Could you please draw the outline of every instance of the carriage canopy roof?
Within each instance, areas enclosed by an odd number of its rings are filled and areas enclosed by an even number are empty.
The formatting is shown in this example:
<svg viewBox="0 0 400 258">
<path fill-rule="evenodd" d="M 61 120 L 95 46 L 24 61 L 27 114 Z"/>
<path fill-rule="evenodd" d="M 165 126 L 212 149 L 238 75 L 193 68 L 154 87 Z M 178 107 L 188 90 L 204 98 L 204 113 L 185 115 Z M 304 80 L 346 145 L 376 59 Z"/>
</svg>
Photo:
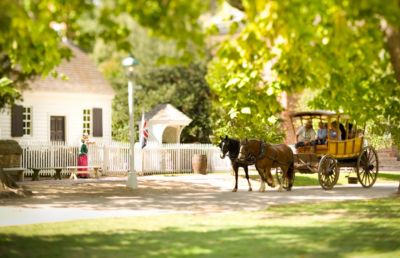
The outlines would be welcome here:
<svg viewBox="0 0 400 258">
<path fill-rule="evenodd" d="M 333 111 L 315 110 L 317 111 L 305 111 L 292 113 L 290 116 L 292 118 L 300 118 L 305 117 L 303 118 L 322 117 L 337 117 L 348 118 L 350 117 L 346 114 L 340 113 L 331 112 Z"/>
</svg>

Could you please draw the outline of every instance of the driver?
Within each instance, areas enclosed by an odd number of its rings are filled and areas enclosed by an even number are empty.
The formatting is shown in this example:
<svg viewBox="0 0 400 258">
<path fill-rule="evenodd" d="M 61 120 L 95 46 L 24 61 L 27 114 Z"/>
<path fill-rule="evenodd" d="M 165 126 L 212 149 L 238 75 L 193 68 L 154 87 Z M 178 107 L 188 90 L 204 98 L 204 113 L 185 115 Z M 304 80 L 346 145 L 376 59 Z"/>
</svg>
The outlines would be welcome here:
<svg viewBox="0 0 400 258">
<path fill-rule="evenodd" d="M 315 144 L 316 134 L 313 128 L 311 120 L 307 120 L 305 126 L 301 126 L 297 131 L 296 134 L 297 143 L 295 144 L 295 148 L 303 147 L 306 146 L 310 145 L 314 146 Z"/>
</svg>

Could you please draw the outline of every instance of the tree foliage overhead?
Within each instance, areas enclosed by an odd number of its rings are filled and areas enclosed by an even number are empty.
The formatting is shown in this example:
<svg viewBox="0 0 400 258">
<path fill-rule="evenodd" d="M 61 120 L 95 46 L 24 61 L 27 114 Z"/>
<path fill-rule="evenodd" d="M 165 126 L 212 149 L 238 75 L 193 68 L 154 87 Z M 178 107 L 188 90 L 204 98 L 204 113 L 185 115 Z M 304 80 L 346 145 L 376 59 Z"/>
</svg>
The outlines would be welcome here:
<svg viewBox="0 0 400 258">
<path fill-rule="evenodd" d="M 400 135 L 400 81 L 396 81 L 396 73 L 400 75 L 400 67 L 396 67 L 396 47 L 400 50 L 400 37 L 397 45 L 390 45 L 387 31 L 389 27 L 394 34 L 400 27 L 400 2 L 395 0 L 387 1 L 362 1 L 332 0 L 246 1 L 240 1 L 246 14 L 241 30 L 235 30 L 238 24 L 232 23 L 232 36 L 221 45 L 216 56 L 209 66 L 208 80 L 223 109 L 229 112 L 230 116 L 225 117 L 226 125 L 232 119 L 241 120 L 250 124 L 262 123 L 268 125 L 280 110 L 279 96 L 285 91 L 293 93 L 305 88 L 310 88 L 319 92 L 310 104 L 315 108 L 327 109 L 349 113 L 361 123 L 373 118 L 378 123 L 385 124 L 384 128 L 389 129 L 393 136 Z"/>
<path fill-rule="evenodd" d="M 90 49 L 93 45 L 95 39 L 102 38 L 105 42 L 116 45 L 118 49 L 123 49 L 129 53 L 131 49 L 128 39 L 131 33 L 130 27 L 117 19 L 122 15 L 127 15 L 143 26 L 149 28 L 153 34 L 167 38 L 174 38 L 181 50 L 181 58 L 188 60 L 192 57 L 194 52 L 200 52 L 203 39 L 200 26 L 197 22 L 199 16 L 209 4 L 209 1 L 193 0 L 195 1 L 177 0 L 170 1 L 148 0 L 129 1 L 125 0 L 112 1 L 74 0 L 63 1 L 55 0 L 1 0 L 0 5 L 1 10 L 7 10 L 0 13 L 0 78 L 12 80 L 12 84 L 7 84 L 7 88 L 21 88 L 26 80 L 37 75 L 47 76 L 63 59 L 70 57 L 71 53 L 62 43 L 62 37 L 66 37 L 86 49 Z M 0 108 L 11 101 L 15 98 L 0 98 Z M 57 34 L 55 27 L 62 28 Z M 88 26 L 87 21 L 92 21 L 92 26 Z"/>
<path fill-rule="evenodd" d="M 260 132 L 276 127 L 281 106 L 278 100 L 282 92 L 296 92 L 305 88 L 314 89 L 319 92 L 310 104 L 314 107 L 346 112 L 362 122 L 372 118 L 379 127 L 389 131 L 400 143 L 400 93 L 400 2 L 396 0 L 361 0 L 357 1 L 343 0 L 290 0 L 286 1 L 240 0 L 228 0 L 233 6 L 246 13 L 242 22 L 233 22 L 230 30 L 232 34 L 226 41 L 221 43 L 215 57 L 209 65 L 207 78 L 218 105 L 213 118 L 220 131 L 237 130 L 237 134 L 248 132 L 253 128 L 260 128 Z M 203 50 L 204 37 L 198 18 L 209 9 L 211 2 L 220 3 L 224 1 L 180 0 L 104 0 L 100 1 L 82 0 L 61 1 L 57 0 L 2 0 L 0 6 L 5 11 L 0 14 L 0 73 L 2 91 L 0 97 L 0 107 L 18 97 L 15 87 L 34 75 L 47 75 L 62 59 L 70 57 L 70 51 L 60 43 L 63 35 L 86 49 L 91 49 L 95 39 L 102 38 L 105 43 L 115 45 L 117 49 L 133 52 L 134 48 L 130 42 L 133 32 L 129 23 L 122 22 L 120 17 L 129 16 L 155 36 L 167 39 L 173 38 L 179 50 L 179 58 L 187 61 Z M 50 25 L 64 26 L 64 31 L 58 34 Z M 93 21 L 91 27 L 86 21 Z"/>
<path fill-rule="evenodd" d="M 208 86 L 204 78 L 206 73 L 204 65 L 193 64 L 188 66 L 168 67 L 152 68 L 144 70 L 135 77 L 136 86 L 135 99 L 135 120 L 140 121 L 142 111 L 147 112 L 159 104 L 169 103 L 181 111 L 193 120 L 183 131 L 181 137 L 182 142 L 192 142 L 196 141 L 203 142 L 210 142 L 208 137 L 211 133 L 210 122 L 210 110 L 211 106 Z M 128 140 L 129 132 L 128 122 L 130 117 L 126 108 L 127 104 L 127 88 L 125 84 L 120 84 L 116 88 L 117 95 L 114 102 L 113 127 L 113 138 L 124 141 Z"/>
<path fill-rule="evenodd" d="M 211 133 L 210 116 L 210 97 L 208 85 L 205 80 L 206 68 L 202 60 L 195 55 L 190 58 L 194 61 L 187 63 L 181 61 L 181 49 L 176 41 L 148 33 L 148 29 L 141 26 L 129 16 L 122 16 L 117 18 L 122 23 L 126 24 L 132 32 L 127 39 L 131 49 L 131 54 L 139 61 L 139 65 L 135 67 L 134 77 L 135 85 L 135 120 L 140 121 L 142 111 L 148 112 L 158 104 L 169 103 L 173 105 L 192 119 L 191 124 L 184 129 L 181 136 L 182 142 L 208 142 Z M 94 48 L 93 57 L 99 65 L 100 69 L 114 88 L 116 96 L 113 102 L 113 139 L 125 141 L 129 140 L 129 122 L 127 88 L 127 77 L 120 61 L 128 54 L 123 51 L 119 51 L 116 45 L 107 43 L 102 40 L 97 40 Z M 180 65 L 175 63 L 180 59 Z"/>
</svg>

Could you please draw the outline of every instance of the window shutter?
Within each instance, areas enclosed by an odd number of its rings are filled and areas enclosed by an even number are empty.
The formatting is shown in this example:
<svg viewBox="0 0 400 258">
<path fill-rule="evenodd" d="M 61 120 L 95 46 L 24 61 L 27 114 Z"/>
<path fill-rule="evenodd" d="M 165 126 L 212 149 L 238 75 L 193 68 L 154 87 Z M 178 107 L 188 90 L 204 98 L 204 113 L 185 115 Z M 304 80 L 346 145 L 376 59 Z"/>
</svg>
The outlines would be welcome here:
<svg viewBox="0 0 400 258">
<path fill-rule="evenodd" d="M 93 108 L 93 137 L 103 137 L 103 135 L 102 110 L 101 108 Z"/>
<path fill-rule="evenodd" d="M 11 136 L 14 137 L 22 137 L 23 135 L 23 106 L 18 105 L 14 105 L 12 106 L 11 119 Z"/>
</svg>

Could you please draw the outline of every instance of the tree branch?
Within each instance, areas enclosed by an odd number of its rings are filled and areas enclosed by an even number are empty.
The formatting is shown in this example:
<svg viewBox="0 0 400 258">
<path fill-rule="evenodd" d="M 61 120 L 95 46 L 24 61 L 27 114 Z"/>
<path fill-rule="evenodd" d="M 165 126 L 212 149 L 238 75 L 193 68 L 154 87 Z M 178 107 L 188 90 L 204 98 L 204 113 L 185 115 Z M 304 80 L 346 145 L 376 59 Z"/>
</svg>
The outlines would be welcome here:
<svg viewBox="0 0 400 258">
<path fill-rule="evenodd" d="M 227 0 L 227 1 L 231 6 L 240 10 L 241 11 L 245 11 L 245 9 L 243 5 L 242 0 Z"/>
</svg>

